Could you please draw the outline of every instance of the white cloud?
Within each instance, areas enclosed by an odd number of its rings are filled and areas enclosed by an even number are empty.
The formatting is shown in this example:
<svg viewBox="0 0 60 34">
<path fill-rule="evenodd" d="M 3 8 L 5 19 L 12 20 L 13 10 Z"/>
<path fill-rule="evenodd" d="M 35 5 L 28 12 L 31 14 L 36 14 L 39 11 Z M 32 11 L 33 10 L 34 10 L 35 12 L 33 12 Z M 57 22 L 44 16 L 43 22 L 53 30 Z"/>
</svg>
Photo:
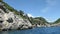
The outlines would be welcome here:
<svg viewBox="0 0 60 34">
<path fill-rule="evenodd" d="M 39 17 L 41 16 L 34 16 L 28 13 L 28 15 L 27 13 L 28 17 L 34 17 L 32 18 Z"/>
<path fill-rule="evenodd" d="M 54 22 L 48 18 L 44 18 L 49 22 Z"/>
<path fill-rule="evenodd" d="M 27 14 L 29 18 L 30 17 L 35 17 L 33 15 L 29 14 Z"/>
</svg>

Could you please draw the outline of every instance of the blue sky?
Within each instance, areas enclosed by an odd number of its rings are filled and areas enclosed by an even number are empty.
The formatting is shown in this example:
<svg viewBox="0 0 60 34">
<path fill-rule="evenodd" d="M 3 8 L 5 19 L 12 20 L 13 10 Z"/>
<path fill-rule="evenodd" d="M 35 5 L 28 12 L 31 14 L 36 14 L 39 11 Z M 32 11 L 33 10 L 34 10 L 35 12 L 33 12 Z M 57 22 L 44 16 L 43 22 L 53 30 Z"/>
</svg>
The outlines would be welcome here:
<svg viewBox="0 0 60 34">
<path fill-rule="evenodd" d="M 60 18 L 60 0 L 5 0 L 3 1 L 9 4 L 9 5 L 18 10 L 22 10 L 30 16 L 35 17 L 40 17 L 38 16 L 43 17 L 48 21 L 51 22 L 52 20 L 52 22 L 59 18 Z"/>
</svg>

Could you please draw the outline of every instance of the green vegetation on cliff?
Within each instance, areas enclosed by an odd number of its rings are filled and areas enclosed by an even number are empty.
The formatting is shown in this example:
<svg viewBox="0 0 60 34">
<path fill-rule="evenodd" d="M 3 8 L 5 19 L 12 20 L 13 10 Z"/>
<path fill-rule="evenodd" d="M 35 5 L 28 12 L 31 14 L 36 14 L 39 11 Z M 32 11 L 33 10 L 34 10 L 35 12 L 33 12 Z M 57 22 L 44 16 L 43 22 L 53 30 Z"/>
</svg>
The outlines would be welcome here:
<svg viewBox="0 0 60 34">
<path fill-rule="evenodd" d="M 12 12 L 13 12 L 18 15 L 19 12 L 15 9 L 8 5 L 7 3 L 3 2 L 2 2 L 6 8 L 10 10 Z"/>
<path fill-rule="evenodd" d="M 45 23 L 49 23 L 42 17 L 38 17 L 34 18 L 30 17 L 30 22 L 33 24 L 37 24 L 41 25 L 39 24 L 45 25 Z"/>
<path fill-rule="evenodd" d="M 25 13 L 21 10 L 19 11 L 17 11 L 17 10 L 13 8 L 9 5 L 6 3 L 2 1 L 2 2 L 6 8 L 12 12 L 13 12 L 17 15 L 22 16 L 20 17 L 25 18 L 23 14 Z"/>
<path fill-rule="evenodd" d="M 53 24 L 55 24 L 60 23 L 60 18 L 56 20 Z"/>
</svg>

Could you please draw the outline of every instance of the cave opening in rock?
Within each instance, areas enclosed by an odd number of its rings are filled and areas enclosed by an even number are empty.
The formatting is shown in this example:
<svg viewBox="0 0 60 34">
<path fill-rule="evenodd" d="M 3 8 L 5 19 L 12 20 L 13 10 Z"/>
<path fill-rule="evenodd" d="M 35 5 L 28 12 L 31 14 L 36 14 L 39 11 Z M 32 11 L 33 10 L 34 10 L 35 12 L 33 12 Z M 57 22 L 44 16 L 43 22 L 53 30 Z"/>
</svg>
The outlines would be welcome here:
<svg viewBox="0 0 60 34">
<path fill-rule="evenodd" d="M 1 21 L 0 19 L 0 23 L 3 23 L 2 19 Z"/>
<path fill-rule="evenodd" d="M 13 23 L 13 19 L 12 18 L 8 18 L 7 22 L 12 23 Z"/>
</svg>

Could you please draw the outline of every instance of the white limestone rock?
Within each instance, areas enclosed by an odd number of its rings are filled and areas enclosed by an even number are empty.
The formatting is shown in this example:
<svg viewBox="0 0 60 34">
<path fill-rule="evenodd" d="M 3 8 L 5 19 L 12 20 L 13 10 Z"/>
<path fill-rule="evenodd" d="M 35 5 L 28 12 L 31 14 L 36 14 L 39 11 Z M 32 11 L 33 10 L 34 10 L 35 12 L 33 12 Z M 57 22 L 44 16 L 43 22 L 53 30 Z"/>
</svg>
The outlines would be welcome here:
<svg viewBox="0 0 60 34">
<path fill-rule="evenodd" d="M 19 25 L 23 25 L 22 28 L 24 28 L 28 27 L 27 28 L 32 26 L 30 22 L 26 19 L 21 18 L 16 15 L 12 12 L 9 11 L 9 13 L 5 13 L 1 8 L 0 11 L 1 12 L 0 15 L 0 20 L 4 22 L 0 23 L 3 24 L 2 27 L 2 29 L 9 29 L 9 28 L 13 29 L 17 29 L 17 28 L 21 26 Z M 25 26 L 26 27 L 24 27 L 24 26 Z"/>
</svg>

